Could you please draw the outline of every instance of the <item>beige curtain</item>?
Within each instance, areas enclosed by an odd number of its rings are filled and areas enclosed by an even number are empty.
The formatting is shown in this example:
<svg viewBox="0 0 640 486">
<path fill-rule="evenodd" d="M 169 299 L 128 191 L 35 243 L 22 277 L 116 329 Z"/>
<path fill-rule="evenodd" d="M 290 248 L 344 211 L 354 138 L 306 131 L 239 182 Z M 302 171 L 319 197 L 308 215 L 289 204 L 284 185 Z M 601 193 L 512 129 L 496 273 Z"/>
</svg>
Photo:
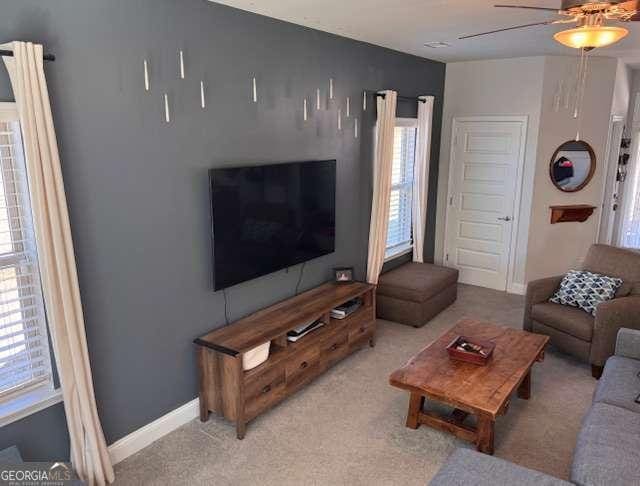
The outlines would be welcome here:
<svg viewBox="0 0 640 486">
<path fill-rule="evenodd" d="M 14 57 L 3 57 L 9 74 L 21 122 L 25 150 L 30 194 L 32 203 L 38 254 L 41 267 L 42 283 L 48 322 L 59 372 L 71 446 L 71 460 L 80 478 L 92 485 L 101 485 L 114 480 L 114 474 L 96 409 L 74 253 L 58 149 L 43 66 L 43 49 L 41 45 L 21 42 L 14 42 L 1 47 L 13 51 Z"/>
<path fill-rule="evenodd" d="M 429 178 L 430 148 L 431 142 L 434 96 L 420 96 L 418 104 L 418 122 L 414 174 L 412 213 L 413 257 L 413 261 L 422 263 L 423 261 L 427 205 Z"/>
<path fill-rule="evenodd" d="M 390 198 L 392 164 L 397 93 L 393 91 L 388 90 L 381 92 L 386 96 L 377 98 L 377 126 L 373 165 L 373 192 L 368 249 L 367 276 L 367 282 L 377 284 L 384 261 L 387 235 Z"/>
</svg>

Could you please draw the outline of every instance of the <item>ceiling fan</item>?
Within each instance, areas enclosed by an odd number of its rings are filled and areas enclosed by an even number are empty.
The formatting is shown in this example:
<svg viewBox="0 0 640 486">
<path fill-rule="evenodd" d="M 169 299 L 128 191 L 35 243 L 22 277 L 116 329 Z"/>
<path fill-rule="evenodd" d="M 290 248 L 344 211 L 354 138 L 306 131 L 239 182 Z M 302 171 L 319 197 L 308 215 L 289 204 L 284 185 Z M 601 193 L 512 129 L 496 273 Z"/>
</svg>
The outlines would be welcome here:
<svg viewBox="0 0 640 486">
<path fill-rule="evenodd" d="M 616 43 L 628 34 L 628 30 L 622 27 L 607 25 L 607 21 L 619 22 L 640 21 L 640 0 L 624 1 L 620 0 L 602 1 L 562 0 L 561 7 L 557 9 L 544 7 L 517 5 L 494 5 L 498 8 L 513 8 L 554 12 L 562 17 L 554 20 L 530 23 L 481 33 L 462 36 L 458 39 L 465 39 L 512 30 L 536 26 L 558 24 L 570 24 L 575 23 L 577 27 L 559 32 L 554 35 L 555 40 L 567 46 L 588 51 L 598 47 L 603 47 Z"/>
</svg>

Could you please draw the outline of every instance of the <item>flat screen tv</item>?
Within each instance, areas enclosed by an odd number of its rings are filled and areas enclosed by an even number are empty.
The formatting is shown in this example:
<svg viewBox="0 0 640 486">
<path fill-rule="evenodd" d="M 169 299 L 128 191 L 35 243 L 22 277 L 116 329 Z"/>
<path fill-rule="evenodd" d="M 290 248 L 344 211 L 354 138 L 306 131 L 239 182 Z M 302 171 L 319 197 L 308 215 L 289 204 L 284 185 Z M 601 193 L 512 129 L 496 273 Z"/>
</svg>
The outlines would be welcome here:
<svg viewBox="0 0 640 486">
<path fill-rule="evenodd" d="M 212 215 L 213 280 L 215 291 L 304 262 L 335 251 L 335 206 L 336 160 L 326 160 L 263 165 L 247 167 L 212 169 L 209 174 Z"/>
</svg>

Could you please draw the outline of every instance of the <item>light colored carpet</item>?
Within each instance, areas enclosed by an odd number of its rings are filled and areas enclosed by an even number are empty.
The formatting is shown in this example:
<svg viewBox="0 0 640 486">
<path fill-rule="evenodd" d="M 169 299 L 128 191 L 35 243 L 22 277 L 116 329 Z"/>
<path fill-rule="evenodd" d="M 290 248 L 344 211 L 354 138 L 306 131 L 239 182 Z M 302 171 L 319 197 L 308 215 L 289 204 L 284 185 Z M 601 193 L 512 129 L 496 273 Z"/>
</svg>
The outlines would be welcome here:
<svg viewBox="0 0 640 486">
<path fill-rule="evenodd" d="M 425 485 L 455 448 L 472 446 L 449 435 L 423 426 L 416 430 L 405 428 L 408 394 L 388 385 L 388 375 L 427 344 L 434 340 L 462 317 L 482 318 L 517 328 L 521 327 L 524 298 L 481 288 L 460 285 L 458 301 L 420 330 L 380 320 L 377 347 L 364 349 L 343 361 L 300 392 L 249 424 L 245 440 L 237 441 L 233 425 L 213 415 L 206 424 L 194 420 L 116 466 L 116 485 L 167 484 L 264 485 Z M 569 473 L 573 450 L 581 420 L 589 405 L 596 382 L 590 375 L 590 368 L 550 349 L 544 361 L 534 367 L 531 399 L 527 401 L 514 398 L 508 412 L 496 423 L 495 456 L 566 479 Z"/>
</svg>

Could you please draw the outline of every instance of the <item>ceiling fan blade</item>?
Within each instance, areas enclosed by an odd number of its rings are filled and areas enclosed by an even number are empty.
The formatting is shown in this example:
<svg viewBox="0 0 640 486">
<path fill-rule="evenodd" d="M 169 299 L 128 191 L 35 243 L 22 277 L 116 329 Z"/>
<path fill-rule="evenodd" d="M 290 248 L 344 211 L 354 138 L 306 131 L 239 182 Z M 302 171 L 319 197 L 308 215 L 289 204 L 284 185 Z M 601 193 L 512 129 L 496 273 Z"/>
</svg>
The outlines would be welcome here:
<svg viewBox="0 0 640 486">
<path fill-rule="evenodd" d="M 499 4 L 501 5 L 494 5 L 494 7 L 499 8 L 514 8 L 521 9 L 536 10 L 547 11 L 556 12 L 556 13 L 561 11 L 561 9 L 532 6 L 510 5 L 505 5 Z"/>
<path fill-rule="evenodd" d="M 542 25 L 549 25 L 555 23 L 555 21 L 546 21 L 544 22 L 539 22 L 520 25 L 506 28 L 498 29 L 481 33 L 462 36 L 457 39 L 461 39 L 459 40 L 482 36 L 502 32 L 507 31 L 530 27 Z"/>
<path fill-rule="evenodd" d="M 616 7 L 623 8 L 623 9 L 631 11 L 640 9 L 640 1 L 638 0 L 629 0 L 627 1 L 623 1 L 616 4 L 615 5 Z"/>
<path fill-rule="evenodd" d="M 640 21 L 640 0 L 633 0 L 631 1 L 627 1 L 616 4 L 616 7 L 621 8 L 629 12 L 635 11 L 635 14 L 630 17 L 625 21 Z"/>
</svg>

